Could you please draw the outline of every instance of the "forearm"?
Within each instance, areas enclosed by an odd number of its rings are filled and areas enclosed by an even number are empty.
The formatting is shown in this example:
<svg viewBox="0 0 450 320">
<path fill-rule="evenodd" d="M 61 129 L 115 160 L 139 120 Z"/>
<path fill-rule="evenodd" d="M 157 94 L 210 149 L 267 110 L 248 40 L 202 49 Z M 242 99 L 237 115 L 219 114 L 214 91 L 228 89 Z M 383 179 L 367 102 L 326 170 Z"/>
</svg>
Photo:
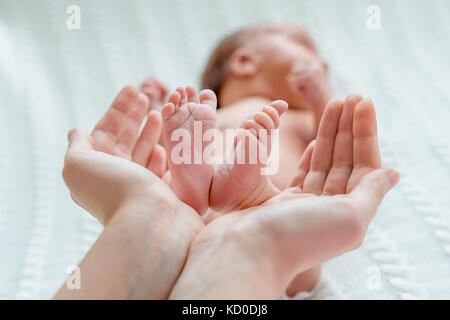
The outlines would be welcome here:
<svg viewBox="0 0 450 320">
<path fill-rule="evenodd" d="M 167 212 L 167 206 L 163 208 L 157 206 L 153 208 L 145 205 L 132 204 L 119 209 L 79 265 L 81 273 L 81 288 L 71 290 L 64 284 L 56 294 L 54 299 L 163 299 L 167 298 L 177 278 L 181 271 L 186 258 L 190 242 L 195 235 L 195 230 L 191 232 L 192 238 L 178 236 L 176 232 L 178 227 L 186 227 L 174 212 Z M 153 217 L 158 214 L 157 220 Z"/>
</svg>

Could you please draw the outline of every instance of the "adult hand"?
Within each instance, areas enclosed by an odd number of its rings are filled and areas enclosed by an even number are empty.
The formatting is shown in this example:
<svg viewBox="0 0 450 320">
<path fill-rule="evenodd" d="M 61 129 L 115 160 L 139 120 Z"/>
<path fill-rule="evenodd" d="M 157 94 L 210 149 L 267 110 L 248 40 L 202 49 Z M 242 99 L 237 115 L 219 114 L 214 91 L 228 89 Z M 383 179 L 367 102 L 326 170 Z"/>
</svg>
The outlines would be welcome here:
<svg viewBox="0 0 450 320">
<path fill-rule="evenodd" d="M 76 144 L 75 148 L 69 148 L 66 156 L 63 176 L 74 200 L 105 225 L 111 217 L 111 213 L 131 195 L 134 200 L 138 195 L 146 194 L 147 190 L 155 180 L 151 172 L 160 177 L 163 175 L 166 165 L 166 158 L 164 148 L 157 144 L 161 131 L 162 123 L 160 115 L 156 110 L 147 114 L 149 105 L 147 97 L 132 86 L 125 86 L 114 100 L 111 106 L 95 127 L 90 136 L 81 131 L 70 131 L 69 136 L 70 142 Z M 140 132 L 141 124 L 147 118 L 144 128 Z"/>
<path fill-rule="evenodd" d="M 187 263 L 170 297 L 209 298 L 277 298 L 297 273 L 319 265 L 328 259 L 358 247 L 363 239 L 369 224 L 385 194 L 396 184 L 400 176 L 392 169 L 380 169 L 381 164 L 378 147 L 375 112 L 372 103 L 357 96 L 349 96 L 345 102 L 334 100 L 328 104 L 321 122 L 316 142 L 311 143 L 305 152 L 290 188 L 266 202 L 262 208 L 236 212 L 218 218 L 204 228 L 193 242 Z M 194 277 L 195 272 L 201 269 L 202 273 Z"/>
<path fill-rule="evenodd" d="M 398 174 L 391 169 L 378 169 L 364 176 L 350 193 L 345 195 L 338 195 L 299 197 L 286 201 L 275 201 L 269 205 L 228 214 L 215 219 L 203 229 L 193 241 L 186 264 L 170 296 L 174 299 L 274 299 L 279 297 L 296 274 L 318 265 L 329 259 L 356 248 L 360 245 L 365 235 L 368 223 L 375 213 L 383 197 L 398 182 Z"/>
<path fill-rule="evenodd" d="M 190 244 L 204 224 L 202 220 L 194 210 L 181 202 L 167 185 L 148 169 L 155 158 L 151 150 L 158 136 L 147 133 L 155 130 L 149 124 L 150 119 L 139 137 L 140 122 L 134 117 L 139 113 L 139 119 L 145 118 L 145 112 L 136 110 L 136 106 L 146 107 L 136 102 L 135 88 L 126 87 L 118 96 L 91 136 L 80 130 L 74 129 L 69 132 L 69 144 L 63 171 L 63 177 L 75 201 L 101 221 L 105 226 L 104 231 L 80 264 L 82 286 L 81 290 L 68 290 L 64 285 L 54 298 L 106 299 L 117 298 L 151 298 L 160 299 L 167 298 L 184 264 Z M 151 158 L 145 168 L 140 159 Z"/>
<path fill-rule="evenodd" d="M 67 152 L 64 170 L 64 178 L 75 199 L 104 223 L 105 229 L 99 238 L 80 264 L 81 274 L 81 290 L 68 290 L 64 285 L 54 298 L 67 299 L 71 298 L 84 299 L 127 299 L 131 298 L 144 299 L 148 298 L 161 299 L 167 298 L 184 264 L 192 240 L 203 227 L 203 221 L 193 209 L 179 201 L 168 186 L 155 175 L 143 167 L 128 160 L 94 150 L 92 140 L 88 134 L 78 130 L 72 130 L 69 135 L 69 147 Z"/>
</svg>

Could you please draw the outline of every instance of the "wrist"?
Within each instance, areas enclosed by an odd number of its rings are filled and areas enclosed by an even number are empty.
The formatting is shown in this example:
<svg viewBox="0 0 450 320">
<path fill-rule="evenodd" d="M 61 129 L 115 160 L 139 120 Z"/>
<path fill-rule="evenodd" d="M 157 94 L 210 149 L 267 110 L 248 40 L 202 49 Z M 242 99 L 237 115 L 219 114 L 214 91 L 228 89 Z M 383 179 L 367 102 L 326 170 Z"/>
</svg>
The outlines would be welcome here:
<svg viewBox="0 0 450 320">
<path fill-rule="evenodd" d="M 189 245 L 198 233 L 204 226 L 203 222 L 195 211 L 181 202 L 166 185 L 154 185 L 150 184 L 136 192 L 132 193 L 123 200 L 116 210 L 105 219 L 105 225 L 109 223 L 114 219 L 125 221 L 135 221 L 147 226 L 148 228 L 158 230 L 158 233 L 164 233 L 167 239 L 165 240 L 173 240 L 176 242 L 181 238 L 189 242 Z"/>
<path fill-rule="evenodd" d="M 183 205 L 166 196 L 157 196 L 153 194 L 151 199 L 136 198 L 125 202 L 116 210 L 105 228 L 116 240 L 122 261 L 126 262 L 130 280 L 133 284 L 133 298 L 166 299 L 183 269 L 191 243 L 199 231 L 200 224 L 190 223 L 183 218 L 185 209 Z"/>
<path fill-rule="evenodd" d="M 169 298 L 176 299 L 273 299 L 280 296 L 285 287 L 279 285 L 278 275 L 274 271 L 274 263 L 265 252 L 265 247 L 263 243 L 257 241 L 258 235 L 253 234 L 252 230 L 241 222 L 230 225 L 226 230 L 220 240 L 215 238 L 211 241 L 210 237 L 202 239 L 202 233 L 194 240 L 189 252 L 189 256 L 183 271 Z M 201 269 L 201 274 L 197 271 Z"/>
<path fill-rule="evenodd" d="M 253 226 L 246 226 L 243 224 L 230 230 L 226 236 L 225 245 L 229 248 L 229 252 L 233 252 L 235 257 L 230 261 L 241 262 L 233 266 L 240 281 L 237 282 L 241 284 L 240 292 L 244 295 L 243 298 L 250 299 L 275 299 L 279 297 L 285 288 L 284 282 L 287 282 L 283 278 L 278 267 L 279 263 L 272 254 L 272 250 L 273 244 L 270 238 L 264 235 L 258 234 L 258 230 L 254 229 Z"/>
<path fill-rule="evenodd" d="M 285 267 L 286 261 L 290 261 L 290 258 L 284 257 L 278 255 L 279 239 L 273 237 L 273 235 L 263 232 L 259 224 L 252 221 L 255 217 L 249 219 L 241 220 L 240 224 L 231 229 L 227 238 L 228 246 L 234 248 L 238 259 L 242 260 L 247 259 L 249 267 L 244 270 L 251 271 L 247 274 L 242 272 L 243 278 L 243 283 L 247 281 L 248 286 L 253 287 L 252 283 L 260 283 L 259 287 L 254 287 L 255 291 L 255 296 L 248 298 L 267 299 L 275 299 L 281 296 L 292 277 Z"/>
</svg>

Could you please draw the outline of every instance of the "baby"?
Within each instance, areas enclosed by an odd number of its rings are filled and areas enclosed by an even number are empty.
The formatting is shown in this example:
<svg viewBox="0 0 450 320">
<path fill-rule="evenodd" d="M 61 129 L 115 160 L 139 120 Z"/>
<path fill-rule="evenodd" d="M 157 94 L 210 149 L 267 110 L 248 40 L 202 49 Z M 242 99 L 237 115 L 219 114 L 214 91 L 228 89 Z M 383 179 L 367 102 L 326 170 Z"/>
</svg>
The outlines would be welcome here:
<svg viewBox="0 0 450 320">
<path fill-rule="evenodd" d="M 269 179 L 278 189 L 285 189 L 292 176 L 298 161 L 309 142 L 315 137 L 318 125 L 325 105 L 330 99 L 332 94 L 327 76 L 327 64 L 320 58 L 312 40 L 306 32 L 298 27 L 286 24 L 265 24 L 239 30 L 221 41 L 212 54 L 202 75 L 202 88 L 213 90 L 218 100 L 217 127 L 222 130 L 241 127 L 243 119 L 255 116 L 262 117 L 256 113 L 262 110 L 262 106 L 267 105 L 273 100 L 280 99 L 288 103 L 289 107 L 280 126 L 280 170 Z M 161 107 L 168 91 L 157 81 L 150 79 L 142 84 L 142 91 L 147 94 L 154 108 Z M 219 211 L 236 209 L 236 204 L 223 199 L 219 203 L 215 201 L 216 193 L 213 183 L 210 207 Z M 203 212 L 207 207 L 200 207 L 193 198 L 190 203 L 198 212 Z M 236 193 L 242 194 L 237 185 Z M 246 119 L 244 126 L 250 125 Z"/>
<path fill-rule="evenodd" d="M 151 78 L 143 83 L 141 89 L 149 98 L 152 109 L 160 109 L 163 121 L 163 136 L 170 174 L 170 185 L 180 199 L 203 215 L 209 208 L 221 213 L 261 205 L 287 187 L 297 168 L 298 161 L 309 143 L 315 137 L 323 111 L 332 94 L 327 76 L 328 66 L 321 58 L 312 40 L 304 30 L 293 25 L 272 23 L 242 29 L 228 36 L 220 42 L 210 57 L 202 77 L 202 87 L 206 89 L 197 94 L 194 87 L 179 88 L 166 99 L 167 91 L 161 83 Z M 217 165 L 206 163 L 179 163 L 170 157 L 180 142 L 173 139 L 174 132 L 181 129 L 191 133 L 191 156 L 195 151 L 194 135 L 197 124 L 201 126 L 202 132 L 216 128 L 222 131 L 241 128 L 234 142 L 234 158 L 241 152 L 249 154 L 252 143 L 261 146 L 260 131 L 266 131 L 270 140 L 272 129 L 279 129 L 279 152 L 280 170 L 273 176 L 261 175 L 262 161 L 251 164 L 224 163 Z M 312 289 L 320 274 L 320 266 L 302 273 L 294 280 L 287 292 L 292 295 L 299 291 Z M 359 96 L 350 96 L 346 102 L 355 105 L 363 99 Z M 214 142 L 202 140 L 201 150 L 208 149 Z M 303 191 L 315 194 L 314 189 Z M 270 145 L 266 151 L 270 155 Z M 282 123 L 279 118 L 284 114 Z"/>
</svg>

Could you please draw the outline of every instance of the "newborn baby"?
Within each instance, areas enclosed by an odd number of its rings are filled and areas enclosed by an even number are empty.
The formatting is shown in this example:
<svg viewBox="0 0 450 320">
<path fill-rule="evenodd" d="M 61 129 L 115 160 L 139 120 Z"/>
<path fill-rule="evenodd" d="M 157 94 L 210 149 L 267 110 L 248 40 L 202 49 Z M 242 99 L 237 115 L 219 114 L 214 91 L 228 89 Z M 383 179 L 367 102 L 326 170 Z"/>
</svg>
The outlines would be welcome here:
<svg viewBox="0 0 450 320">
<path fill-rule="evenodd" d="M 275 196 L 289 185 L 298 165 L 298 161 L 311 140 L 315 137 L 324 108 L 332 95 L 327 76 L 327 64 L 321 59 L 313 42 L 307 33 L 299 27 L 285 24 L 266 24 L 239 30 L 220 42 L 209 59 L 202 78 L 202 87 L 206 89 L 197 94 L 194 87 L 179 88 L 171 94 L 166 104 L 167 89 L 154 79 L 149 79 L 142 84 L 142 91 L 150 98 L 151 108 L 161 110 L 163 122 L 163 134 L 170 174 L 170 185 L 180 199 L 203 215 L 209 208 L 222 213 L 263 205 L 265 201 Z M 260 159 L 255 163 L 233 164 L 183 163 L 175 162 L 170 155 L 180 142 L 172 137 L 175 131 L 182 129 L 190 133 L 194 141 L 196 123 L 201 125 L 202 131 L 217 128 L 221 130 L 241 128 L 234 142 L 234 158 L 239 152 L 250 153 L 249 146 L 255 143 L 260 146 L 260 131 L 266 131 L 270 141 L 272 129 L 279 129 L 279 152 L 280 170 L 273 176 L 260 175 L 263 164 Z M 299 291 L 312 289 L 320 274 L 320 267 L 315 267 L 298 276 L 288 290 L 288 294 L 294 294 Z M 358 103 L 372 104 L 358 96 L 350 96 L 344 103 L 353 111 Z M 315 188 L 314 184 L 306 183 L 303 192 L 318 194 L 326 181 L 322 181 L 322 186 Z M 339 102 L 330 107 L 330 116 L 340 117 Z M 201 150 L 207 149 L 213 142 L 202 140 Z M 196 144 L 192 141 L 192 156 Z M 271 154 L 269 146 L 265 155 Z M 284 114 L 282 122 L 279 118 Z"/>
<path fill-rule="evenodd" d="M 280 170 L 269 178 L 272 184 L 279 189 L 286 188 L 296 168 L 298 160 L 308 144 L 314 137 L 325 105 L 330 100 L 331 92 L 327 77 L 327 65 L 320 57 L 309 35 L 299 27 L 286 24 L 266 24 L 239 30 L 222 40 L 211 55 L 202 77 L 202 87 L 213 91 L 218 98 L 217 127 L 221 130 L 250 126 L 249 120 L 243 119 L 255 116 L 254 121 L 259 124 L 264 118 L 260 111 L 273 100 L 280 99 L 286 101 L 289 107 L 280 126 L 279 138 Z M 152 78 L 142 84 L 142 91 L 147 94 L 154 108 L 161 107 L 168 90 Z M 231 210 L 243 207 L 224 198 L 224 190 L 215 190 L 217 185 L 213 182 L 210 207 L 218 211 Z M 207 209 L 204 200 L 200 201 L 189 195 L 191 205 L 200 213 Z M 241 194 L 243 198 L 247 198 L 245 192 L 250 187 L 234 183 L 233 193 Z M 248 207 L 254 203 L 247 203 Z"/>
</svg>

